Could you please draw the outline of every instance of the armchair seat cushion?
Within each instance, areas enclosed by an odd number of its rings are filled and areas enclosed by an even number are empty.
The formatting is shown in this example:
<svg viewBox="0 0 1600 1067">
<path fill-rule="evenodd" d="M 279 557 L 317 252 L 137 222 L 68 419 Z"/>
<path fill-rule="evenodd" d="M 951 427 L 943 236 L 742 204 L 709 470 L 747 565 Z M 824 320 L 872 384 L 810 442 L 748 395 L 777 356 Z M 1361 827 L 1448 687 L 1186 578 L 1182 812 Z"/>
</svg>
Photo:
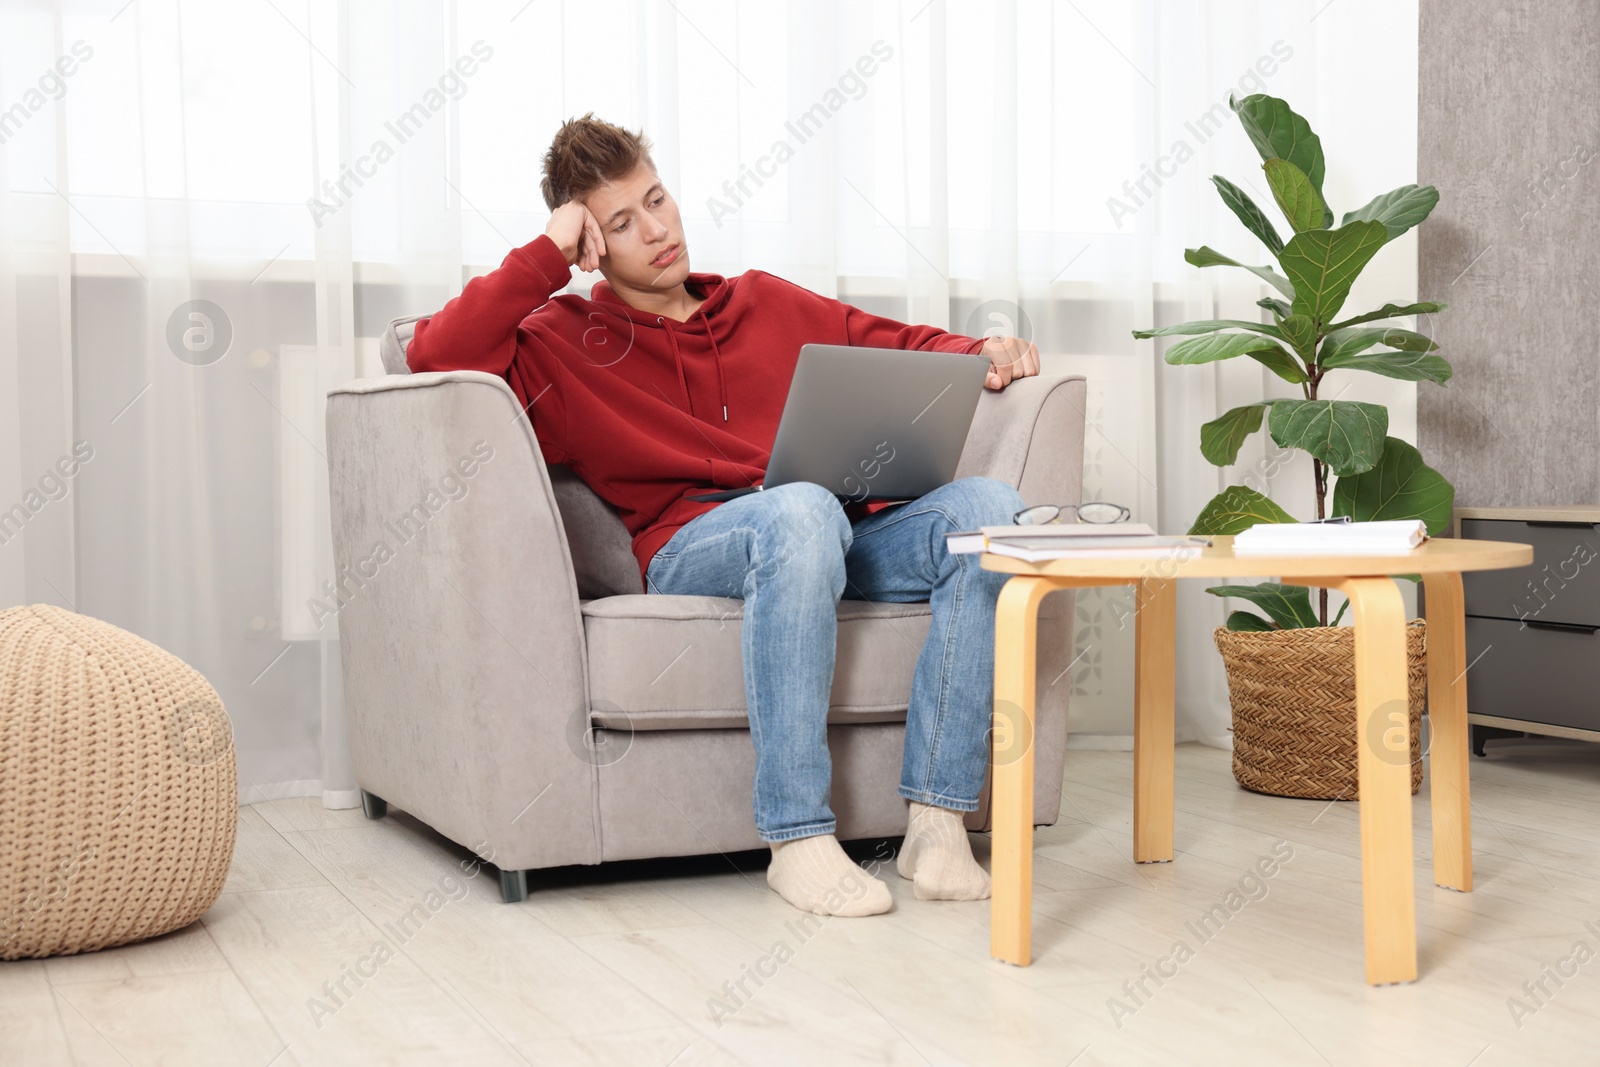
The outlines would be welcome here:
<svg viewBox="0 0 1600 1067">
<path fill-rule="evenodd" d="M 631 731 L 748 728 L 741 655 L 743 600 L 729 598 L 639 594 L 580 601 L 587 643 L 591 718 L 596 726 Z M 828 722 L 843 724 L 905 722 L 914 667 L 932 620 L 928 603 L 878 603 L 846 599 L 838 605 L 838 649 Z"/>
</svg>

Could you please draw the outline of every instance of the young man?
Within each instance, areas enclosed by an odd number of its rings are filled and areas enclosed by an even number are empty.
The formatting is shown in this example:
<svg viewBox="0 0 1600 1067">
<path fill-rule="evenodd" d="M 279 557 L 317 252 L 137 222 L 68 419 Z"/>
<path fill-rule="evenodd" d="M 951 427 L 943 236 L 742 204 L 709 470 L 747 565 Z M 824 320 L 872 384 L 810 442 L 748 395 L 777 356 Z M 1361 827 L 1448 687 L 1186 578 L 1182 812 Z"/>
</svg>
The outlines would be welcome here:
<svg viewBox="0 0 1600 1067">
<path fill-rule="evenodd" d="M 412 371 L 475 369 L 504 376 L 526 409 L 547 462 L 565 464 L 622 513 L 648 592 L 743 598 L 743 666 L 751 735 L 757 756 L 753 803 L 758 832 L 773 850 L 768 883 L 793 906 L 820 914 L 867 915 L 890 909 L 889 888 L 854 865 L 834 837 L 826 725 L 836 646 L 836 606 L 841 596 L 878 601 L 931 602 L 932 625 L 914 672 L 899 793 L 909 801 L 908 830 L 896 867 L 921 899 L 983 899 L 991 882 L 971 853 L 961 814 L 976 809 L 984 776 L 991 709 L 994 605 L 1005 576 L 980 570 L 976 556 L 945 553 L 945 532 L 1009 522 L 1022 503 L 1013 487 L 993 479 L 963 478 L 909 503 L 845 507 L 821 485 L 791 484 L 717 504 L 690 499 L 711 490 L 751 486 L 762 479 L 801 345 L 809 342 L 988 354 L 988 389 L 1039 371 L 1035 347 L 1014 338 L 978 340 L 880 318 L 754 269 L 733 278 L 689 271 L 689 248 L 677 207 L 656 174 L 646 139 L 590 116 L 564 123 L 544 160 L 543 196 L 553 213 L 544 235 L 510 252 L 498 270 L 472 281 L 437 314 L 418 323 L 407 356 Z M 589 298 L 561 294 L 575 266 L 604 275 Z"/>
</svg>

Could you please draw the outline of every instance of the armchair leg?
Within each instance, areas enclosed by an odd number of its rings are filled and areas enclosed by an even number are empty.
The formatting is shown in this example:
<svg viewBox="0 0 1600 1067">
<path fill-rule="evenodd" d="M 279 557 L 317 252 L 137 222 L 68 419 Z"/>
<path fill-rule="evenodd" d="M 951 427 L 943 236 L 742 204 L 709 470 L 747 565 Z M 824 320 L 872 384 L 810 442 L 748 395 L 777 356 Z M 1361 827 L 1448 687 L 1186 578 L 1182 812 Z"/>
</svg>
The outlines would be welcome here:
<svg viewBox="0 0 1600 1067">
<path fill-rule="evenodd" d="M 368 820 L 378 820 L 384 818 L 388 810 L 388 805 L 386 801 L 363 789 L 361 789 L 361 801 L 364 814 Z"/>
<path fill-rule="evenodd" d="M 523 902 L 528 898 L 527 870 L 507 870 L 501 869 L 499 873 L 501 894 L 504 902 L 509 904 Z"/>
</svg>

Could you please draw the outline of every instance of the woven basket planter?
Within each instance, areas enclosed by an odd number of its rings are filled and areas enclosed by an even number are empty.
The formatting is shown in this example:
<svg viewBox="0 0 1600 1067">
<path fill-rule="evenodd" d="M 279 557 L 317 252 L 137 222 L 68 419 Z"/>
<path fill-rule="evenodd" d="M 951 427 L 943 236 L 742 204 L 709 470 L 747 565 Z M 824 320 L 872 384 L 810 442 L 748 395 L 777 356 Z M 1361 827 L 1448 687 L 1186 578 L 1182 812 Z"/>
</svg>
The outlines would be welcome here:
<svg viewBox="0 0 1600 1067">
<path fill-rule="evenodd" d="M 1233 771 L 1238 782 L 1249 790 L 1272 795 L 1320 799 L 1358 800 L 1358 743 L 1355 701 L 1354 630 L 1349 626 L 1240 632 L 1218 627 L 1214 635 L 1226 667 L 1233 718 Z M 1422 779 L 1420 720 L 1426 696 L 1425 623 L 1414 619 L 1407 628 L 1407 641 L 1411 790 L 1416 794 Z"/>
</svg>

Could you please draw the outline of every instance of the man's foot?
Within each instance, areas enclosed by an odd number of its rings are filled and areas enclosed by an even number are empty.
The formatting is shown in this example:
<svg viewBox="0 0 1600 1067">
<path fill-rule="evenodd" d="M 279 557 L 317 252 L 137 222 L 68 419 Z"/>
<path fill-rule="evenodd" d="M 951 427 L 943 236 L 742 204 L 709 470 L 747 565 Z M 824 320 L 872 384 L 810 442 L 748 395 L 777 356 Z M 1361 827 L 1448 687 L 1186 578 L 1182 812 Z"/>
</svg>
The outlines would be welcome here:
<svg viewBox="0 0 1600 1067">
<path fill-rule="evenodd" d="M 913 882 L 916 899 L 977 900 L 989 898 L 991 894 L 991 879 L 974 858 L 963 821 L 964 813 L 912 801 L 910 805 L 908 829 L 896 863 L 898 874 Z"/>
<path fill-rule="evenodd" d="M 826 915 L 860 917 L 890 911 L 892 899 L 887 886 L 851 860 L 831 833 L 771 843 L 772 857 L 767 874 L 769 885 L 787 901 L 802 911 Z"/>
</svg>

